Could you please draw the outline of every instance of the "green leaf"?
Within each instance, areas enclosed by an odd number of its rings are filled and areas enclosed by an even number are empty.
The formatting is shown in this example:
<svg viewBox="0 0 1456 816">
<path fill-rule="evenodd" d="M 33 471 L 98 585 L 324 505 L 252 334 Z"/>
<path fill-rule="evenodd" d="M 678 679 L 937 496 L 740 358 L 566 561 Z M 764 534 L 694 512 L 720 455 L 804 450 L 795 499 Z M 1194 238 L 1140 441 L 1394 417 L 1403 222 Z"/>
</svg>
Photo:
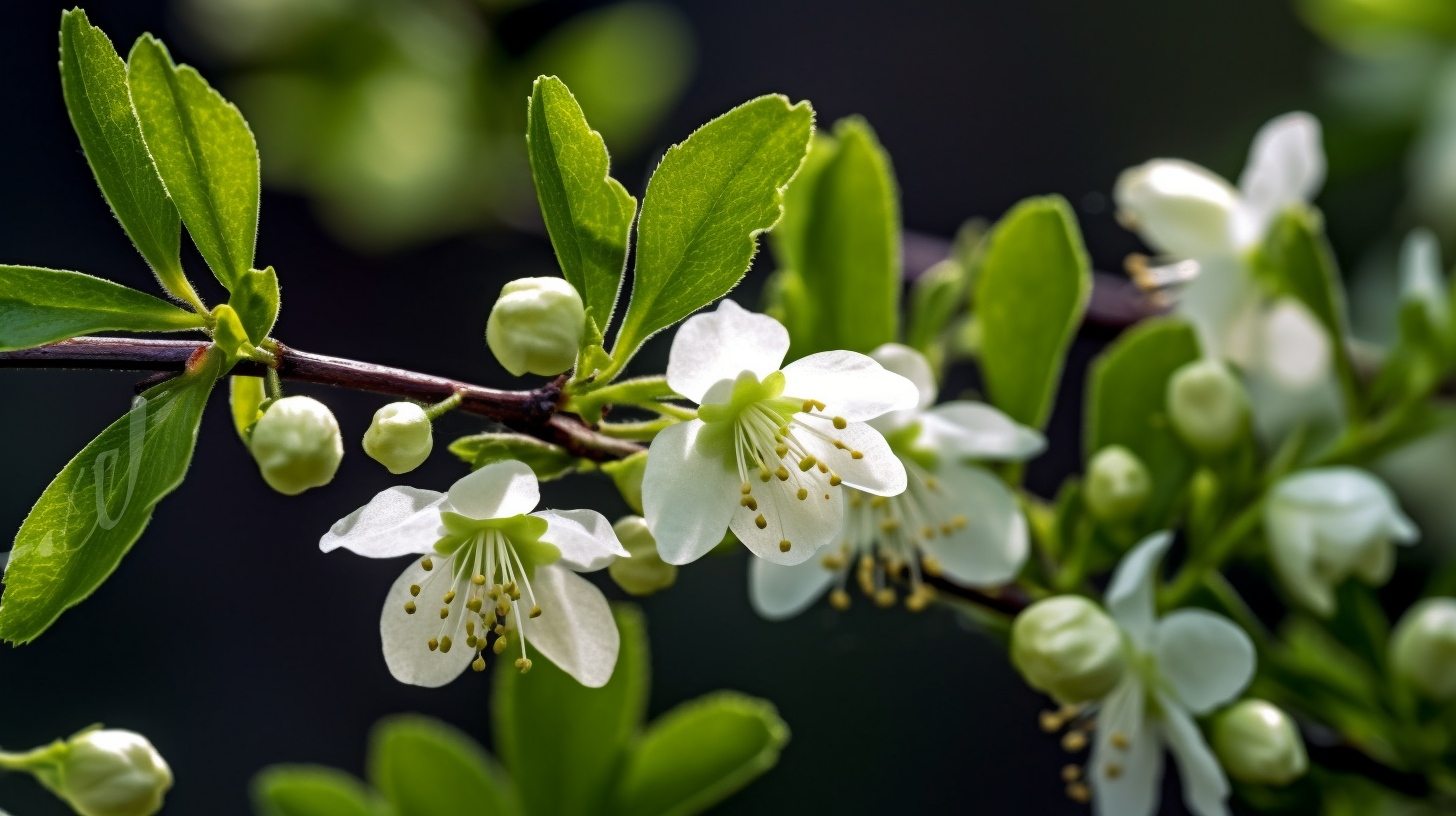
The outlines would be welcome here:
<svg viewBox="0 0 1456 816">
<path fill-rule="evenodd" d="M 26 267 L 0 266 L 0 352 L 42 345 L 94 332 L 113 330 L 138 331 L 177 331 L 204 327 L 206 318 L 154 297 L 105 280 L 74 272 Z"/>
<path fill-rule="evenodd" d="M 100 189 L 125 231 L 168 291 L 191 304 L 200 303 L 180 264 L 180 218 L 153 164 L 132 107 L 127 85 L 126 67 L 105 33 L 90 24 L 84 11 L 75 9 L 63 13 L 61 31 L 61 67 L 62 89 L 68 113 Z"/>
<path fill-rule="evenodd" d="M 238 359 L 242 350 L 251 344 L 241 319 L 235 310 L 228 304 L 221 304 L 213 309 L 214 327 L 214 342 L 233 359 Z"/>
<path fill-rule="evenodd" d="M 633 511 L 639 515 L 643 513 L 642 496 L 642 488 L 648 452 L 644 450 L 620 460 L 601 463 L 600 467 L 612 480 L 624 500 Z"/>
<path fill-rule="evenodd" d="M 578 290 L 602 332 L 609 327 L 625 271 L 632 222 L 636 212 L 636 201 L 610 174 L 609 156 L 601 135 L 589 127 L 582 110 L 566 85 L 554 76 L 537 78 L 528 108 L 528 152 L 538 200 L 558 260 L 566 280 Z"/>
<path fill-rule="evenodd" d="M 551 480 L 567 474 L 580 466 L 580 460 L 562 448 L 526 435 L 510 433 L 484 433 L 459 438 L 450 444 L 449 450 L 476 470 L 489 464 L 504 460 L 518 460 L 530 466 L 540 480 Z"/>
<path fill-rule="evenodd" d="M 1142 459 L 1152 477 L 1153 493 L 1143 516 L 1154 526 L 1163 525 L 1196 465 L 1195 459 L 1181 442 L 1167 417 L 1166 400 L 1168 380 L 1177 369 L 1202 357 L 1194 329 L 1181 320 L 1155 318 L 1124 332 L 1093 365 L 1090 375 L 1086 412 L 1085 454 L 1089 458 L 1107 445 L 1122 445 Z"/>
<path fill-rule="evenodd" d="M 507 659 L 498 661 L 492 710 L 495 717 L 495 746 L 519 787 L 528 812 L 553 816 L 600 815 L 619 777 L 625 750 L 644 715 L 649 677 L 647 645 L 642 616 L 632 607 L 618 605 L 612 610 L 622 639 L 617 665 L 609 682 L 600 689 L 587 688 L 539 655 L 530 673 L 522 676 Z"/>
<path fill-rule="evenodd" d="M 633 292 L 612 356 L 616 367 L 623 366 L 645 339 L 723 296 L 742 279 L 756 251 L 756 235 L 773 227 L 782 213 L 782 190 L 793 177 L 806 155 L 814 114 L 806 101 L 792 107 L 784 96 L 774 95 L 757 98 L 704 125 L 684 142 L 669 149 L 649 183 L 640 220 Z"/>
<path fill-rule="evenodd" d="M 383 809 L 378 806 L 372 793 L 362 782 L 350 775 L 327 767 L 302 765 L 296 766 L 280 765 L 266 768 L 255 776 L 252 785 L 252 795 L 255 811 L 261 816 L 382 816 Z"/>
<path fill-rule="evenodd" d="M 616 793 L 614 812 L 623 816 L 687 816 L 700 813 L 750 783 L 777 764 L 780 751 L 789 740 L 789 730 L 771 703 L 732 692 L 719 692 L 682 705 L 656 720 L 635 744 Z"/>
<path fill-rule="evenodd" d="M 1044 426 L 1054 401 L 1066 353 L 1082 317 L 1092 285 L 1089 263 L 1073 211 L 1061 196 L 1026 199 L 1011 210 L 994 228 L 977 283 L 976 302 L 981 332 L 981 368 L 990 400 L 1015 420 L 1036 429 Z"/>
<path fill-rule="evenodd" d="M 189 362 L 189 371 L 142 394 L 128 413 L 105 430 L 68 463 L 39 499 L 18 533 L 0 597 L 0 638 L 15 644 L 28 643 L 45 631 L 63 611 L 83 600 L 108 577 L 145 528 L 157 503 L 181 484 L 191 458 L 203 409 L 221 368 L 223 354 L 208 351 Z"/>
<path fill-rule="evenodd" d="M 988 226 L 983 219 L 970 219 L 959 229 L 950 257 L 924 271 L 911 286 L 904 342 L 931 357 L 942 355 L 945 335 L 953 319 L 965 309 L 970 291 L 984 258 Z"/>
<path fill-rule="evenodd" d="M 523 814 L 515 788 L 507 776 L 473 739 L 440 721 L 417 715 L 402 715 L 383 719 L 372 732 L 369 765 L 369 779 L 398 816 L 440 816 L 444 814 L 478 814 L 482 816 L 507 816 Z"/>
<path fill-rule="evenodd" d="M 251 270 L 240 277 L 233 289 L 229 304 L 238 314 L 253 345 L 260 345 L 266 340 L 276 322 L 280 307 L 280 289 L 276 273 L 271 266 L 263 270 Z"/>
<path fill-rule="evenodd" d="M 237 433 L 246 446 L 249 442 L 252 427 L 262 416 L 261 407 L 266 398 L 265 382 L 261 377 L 233 376 L 230 378 L 230 408 Z"/>
<path fill-rule="evenodd" d="M 838 142 L 833 136 L 823 131 L 816 130 L 812 137 L 809 151 L 800 169 L 783 193 L 783 216 L 770 233 L 769 241 L 780 269 L 796 271 L 803 269 L 805 264 L 807 235 L 813 216 L 813 208 L 820 177 L 838 153 Z"/>
<path fill-rule="evenodd" d="M 140 37 L 130 53 L 127 79 L 138 119 L 155 164 L 193 240 L 217 278 L 231 291 L 252 268 L 258 221 L 260 186 L 258 154 L 253 136 L 239 110 L 220 95 L 191 66 L 176 66 L 162 43 L 149 35 Z"/>
</svg>

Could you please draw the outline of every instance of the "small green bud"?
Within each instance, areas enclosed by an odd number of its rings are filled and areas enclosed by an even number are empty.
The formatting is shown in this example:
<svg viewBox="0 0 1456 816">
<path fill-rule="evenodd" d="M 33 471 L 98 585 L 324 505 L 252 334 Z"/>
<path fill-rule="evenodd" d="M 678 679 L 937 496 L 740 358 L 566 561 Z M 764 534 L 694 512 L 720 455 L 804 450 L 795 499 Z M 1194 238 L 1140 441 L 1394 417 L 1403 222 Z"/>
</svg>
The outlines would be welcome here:
<svg viewBox="0 0 1456 816">
<path fill-rule="evenodd" d="M 625 516 L 614 525 L 614 531 L 625 549 L 629 552 L 631 558 L 618 558 L 609 565 L 608 570 L 611 577 L 624 591 L 636 596 L 649 595 L 672 586 L 676 580 L 678 568 L 663 561 L 659 556 L 655 540 L 642 517 L 636 516 Z"/>
<path fill-rule="evenodd" d="M 1187 364 L 1178 369 L 1169 379 L 1166 394 L 1167 409 L 1173 426 L 1185 443 L 1198 452 L 1212 456 L 1227 452 L 1247 429 L 1250 409 L 1247 395 L 1241 383 L 1221 361 L 1206 359 Z"/>
<path fill-rule="evenodd" d="M 1443 703 L 1456 699 L 1456 598 L 1428 598 L 1416 604 L 1404 615 L 1394 631 L 1391 641 L 1391 661 L 1394 672 L 1409 683 L 1421 694 L 1431 700 Z"/>
<path fill-rule="evenodd" d="M 1095 603 L 1081 596 L 1067 595 L 1045 599 L 1030 606 L 1016 618 L 1011 631 L 1011 660 L 1030 686 L 1064 703 L 1077 703 L 1100 699 L 1110 692 L 1123 675 L 1125 664 L 1121 633 L 1115 622 Z"/>
<path fill-rule="evenodd" d="M 1087 505 L 1093 516 L 1103 522 L 1114 523 L 1130 520 L 1143 510 L 1151 494 L 1151 476 L 1142 461 L 1127 448 L 1113 444 L 1097 452 L 1090 462 L 1085 484 L 1085 494 Z"/>
<path fill-rule="evenodd" d="M 1301 737 L 1291 718 L 1280 708 L 1263 700 L 1248 699 L 1235 704 L 1217 718 L 1213 731 L 1213 745 L 1220 762 L 1231 777 L 1246 783 L 1276 786 L 1284 786 L 1304 775 L 1308 768 L 1307 752 Z"/>
<path fill-rule="evenodd" d="M 161 809 L 164 796 L 173 784 L 173 776 L 167 763 L 144 736 L 129 730 L 87 730 L 39 754 L 32 770 L 36 777 L 81 816 L 150 816 Z"/>
<path fill-rule="evenodd" d="M 363 447 L 366 453 L 396 475 L 407 473 L 419 467 L 429 456 L 433 450 L 432 422 L 422 407 L 408 402 L 396 402 L 385 406 L 377 411 L 363 439 Z"/>
<path fill-rule="evenodd" d="M 277 491 L 286 495 L 297 495 L 311 488 L 326 485 L 333 479 L 343 456 L 343 446 L 338 422 L 325 405 L 309 397 L 295 396 L 281 399 L 272 404 L 254 426 L 250 442 L 250 449 L 266 482 Z"/>
<path fill-rule="evenodd" d="M 515 280 L 505 285 L 489 316 L 486 334 L 488 344 L 500 364 L 515 376 L 531 373 L 546 376 L 562 374 L 573 366 L 585 332 L 585 310 L 579 294 L 569 283 L 560 278 L 542 277 Z"/>
</svg>

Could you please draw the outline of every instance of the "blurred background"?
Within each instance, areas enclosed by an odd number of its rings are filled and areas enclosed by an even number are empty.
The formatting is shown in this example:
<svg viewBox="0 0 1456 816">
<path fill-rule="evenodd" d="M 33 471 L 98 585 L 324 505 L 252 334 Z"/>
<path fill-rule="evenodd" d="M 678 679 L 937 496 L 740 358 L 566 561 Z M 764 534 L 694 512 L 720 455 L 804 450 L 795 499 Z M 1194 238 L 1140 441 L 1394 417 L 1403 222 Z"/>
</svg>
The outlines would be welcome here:
<svg viewBox="0 0 1456 816">
<path fill-rule="evenodd" d="M 91 0 L 85 10 L 123 49 L 150 30 L 239 104 L 258 136 L 265 184 L 258 261 L 278 268 L 286 300 L 277 336 L 301 348 L 510 387 L 482 341 L 487 309 L 506 280 L 556 272 L 525 165 L 524 114 L 532 77 L 553 72 L 567 81 L 613 152 L 614 174 L 639 198 L 659 154 L 706 120 L 762 92 L 812 100 L 822 125 L 854 112 L 869 118 L 894 160 L 907 228 L 946 239 L 970 216 L 996 217 L 1024 195 L 1061 192 L 1077 207 L 1096 267 L 1115 272 L 1138 242 L 1115 223 L 1109 195 L 1119 170 L 1155 156 L 1187 157 L 1235 179 L 1254 131 L 1271 116 L 1302 107 L 1325 120 L 1332 173 L 1322 198 L 1337 253 L 1352 283 L 1358 332 L 1370 339 L 1388 338 L 1397 240 L 1418 223 L 1456 241 L 1456 6 L 1444 0 L 1170 3 L 1153 0 L 999 0 L 593 2 L 556 0 Z M 292 500 L 270 492 L 257 476 L 216 395 L 189 477 L 106 586 L 33 645 L 0 650 L 0 746 L 26 748 L 97 721 L 146 732 L 171 762 L 178 778 L 167 813 L 248 814 L 247 780 L 271 762 L 315 762 L 362 772 L 366 731 L 380 715 L 407 710 L 435 714 L 488 742 L 488 676 L 469 676 L 434 692 L 395 684 L 379 656 L 378 605 L 400 566 L 316 551 L 319 534 L 394 480 L 353 445 L 334 484 Z M 820 607 L 786 624 L 760 622 L 748 605 L 743 552 L 684 569 L 675 588 L 644 602 L 654 654 L 651 714 L 718 687 L 772 699 L 795 732 L 779 766 L 714 813 L 954 811 L 1083 813 L 1062 794 L 1060 748 L 1035 727 L 1042 702 L 1011 672 L 1002 646 L 941 608 L 919 615 L 860 604 L 843 616 Z M 83 271 L 147 289 L 148 273 L 99 196 L 62 106 L 56 61 L 60 1 L 1 3 L 0 261 Z M 135 376 L 112 373 L 0 371 L 0 527 L 14 530 L 55 471 L 128 405 Z M 1031 487 L 1046 491 L 1077 464 L 1081 369 L 1113 330 L 1084 329 L 1050 432 L 1052 453 L 1031 466 Z M 626 512 L 607 479 L 584 476 L 546 487 L 546 504 Z M 0 778 L 0 805 L 26 816 L 66 812 L 28 779 Z M 382 398 L 296 387 L 328 401 L 355 442 Z M 408 483 L 440 490 L 465 472 L 441 447 Z M 765 253 L 736 298 L 753 305 L 771 262 Z M 471 418 L 449 415 L 437 431 L 442 440 L 481 429 Z M 638 370 L 661 370 L 667 347 L 659 341 L 640 358 Z M 199 257 L 190 257 L 194 280 L 209 285 Z"/>
</svg>

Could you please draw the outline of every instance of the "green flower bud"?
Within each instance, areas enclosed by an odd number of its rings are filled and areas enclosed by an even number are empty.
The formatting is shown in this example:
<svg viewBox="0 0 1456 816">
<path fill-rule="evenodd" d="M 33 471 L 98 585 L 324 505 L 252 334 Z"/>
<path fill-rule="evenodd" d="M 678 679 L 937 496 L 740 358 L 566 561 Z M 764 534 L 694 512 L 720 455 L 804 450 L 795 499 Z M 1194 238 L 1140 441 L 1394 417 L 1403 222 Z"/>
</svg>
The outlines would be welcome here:
<svg viewBox="0 0 1456 816">
<path fill-rule="evenodd" d="M 250 442 L 250 449 L 266 482 L 277 491 L 286 495 L 297 495 L 311 488 L 326 485 L 333 479 L 343 456 L 343 446 L 338 423 L 325 405 L 309 397 L 296 396 L 281 399 L 273 403 L 253 427 Z"/>
<path fill-rule="evenodd" d="M 1079 703 L 1103 698 L 1121 679 L 1125 665 L 1121 632 L 1115 622 L 1095 603 L 1081 596 L 1065 595 L 1042 600 L 1025 609 L 1015 620 L 1011 634 L 1011 660 L 1030 686 L 1064 703 Z"/>
<path fill-rule="evenodd" d="M 1208 359 L 1186 364 L 1177 370 L 1168 381 L 1166 397 L 1167 408 L 1173 427 L 1186 444 L 1203 454 L 1213 456 L 1226 452 L 1237 442 L 1248 426 L 1250 408 L 1247 395 L 1241 383 L 1220 361 Z"/>
<path fill-rule="evenodd" d="M 385 406 L 377 411 L 363 439 L 363 447 L 366 453 L 396 475 L 407 473 L 419 467 L 429 456 L 433 450 L 432 422 L 422 407 L 408 402 L 396 402 Z"/>
<path fill-rule="evenodd" d="M 40 781 L 66 802 L 81 816 L 150 816 L 161 809 L 164 796 L 173 784 L 173 776 L 167 763 L 144 736 L 127 730 L 88 730 L 37 754 L 31 770 Z"/>
<path fill-rule="evenodd" d="M 1142 461 L 1126 447 L 1111 445 L 1097 452 L 1090 462 L 1084 490 L 1087 505 L 1093 516 L 1101 521 L 1112 523 L 1126 521 L 1136 516 L 1145 506 L 1151 494 L 1151 476 Z"/>
<path fill-rule="evenodd" d="M 528 373 L 546 376 L 562 374 L 573 366 L 585 331 L 585 310 L 579 294 L 569 283 L 560 278 L 542 277 L 515 280 L 505 285 L 489 316 L 486 333 L 488 345 L 499 362 L 512 374 L 518 376 Z"/>
<path fill-rule="evenodd" d="M 1423 600 L 1408 610 L 1395 629 L 1391 641 L 1391 659 L 1394 672 L 1409 683 L 1422 695 L 1436 702 L 1448 702 L 1456 698 L 1456 599 L 1443 597 Z"/>
<path fill-rule="evenodd" d="M 1217 718 L 1213 731 L 1213 745 L 1220 762 L 1231 777 L 1243 782 L 1262 785 L 1283 786 L 1301 777 L 1308 770 L 1308 758 L 1304 743 L 1292 719 L 1280 708 L 1263 700 L 1248 699 L 1235 704 Z"/>
<path fill-rule="evenodd" d="M 617 558 L 607 567 L 611 577 L 624 591 L 636 596 L 649 595 L 672 586 L 676 580 L 678 568 L 663 561 L 659 556 L 656 543 L 643 518 L 636 516 L 628 516 L 619 520 L 613 528 L 620 542 L 630 554 L 631 558 Z"/>
</svg>

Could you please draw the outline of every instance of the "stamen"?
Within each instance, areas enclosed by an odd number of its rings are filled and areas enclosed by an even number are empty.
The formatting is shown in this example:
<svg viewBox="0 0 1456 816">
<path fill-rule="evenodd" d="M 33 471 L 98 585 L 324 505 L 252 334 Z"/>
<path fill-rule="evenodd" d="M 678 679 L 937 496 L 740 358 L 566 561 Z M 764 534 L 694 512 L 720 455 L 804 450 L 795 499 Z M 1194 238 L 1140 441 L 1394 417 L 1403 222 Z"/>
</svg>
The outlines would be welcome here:
<svg viewBox="0 0 1456 816">
<path fill-rule="evenodd" d="M 433 652 L 438 649 L 439 645 L 439 641 L 433 638 L 428 641 L 428 646 L 429 650 Z"/>
<path fill-rule="evenodd" d="M 451 637 L 445 636 L 440 639 L 439 645 L 441 653 L 447 653 L 450 651 L 452 644 Z"/>
<path fill-rule="evenodd" d="M 533 619 L 540 617 L 542 613 L 542 609 L 538 605 L 533 605 L 531 612 L 529 613 L 529 617 Z"/>
<path fill-rule="evenodd" d="M 481 672 L 485 670 L 486 666 L 486 662 L 482 656 L 478 656 L 471 664 L 473 670 L 477 672 Z"/>
<path fill-rule="evenodd" d="M 416 607 L 415 602 L 411 601 L 404 604 L 405 611 L 409 614 L 413 615 L 416 611 Z"/>
<path fill-rule="evenodd" d="M 452 602 L 456 595 L 456 591 L 452 589 L 448 591 L 444 596 L 443 601 L 446 605 Z"/>
<path fill-rule="evenodd" d="M 849 609 L 851 602 L 849 595 L 843 589 L 837 588 L 830 593 L 829 600 L 831 605 L 837 610 L 843 612 Z"/>
<path fill-rule="evenodd" d="M 507 637 L 501 636 L 496 639 L 492 648 L 495 654 L 499 655 L 502 654 L 508 645 Z"/>
<path fill-rule="evenodd" d="M 1066 790 L 1067 797 L 1080 804 L 1086 804 L 1090 802 L 1091 796 L 1090 788 L 1084 782 L 1074 782 L 1067 785 Z"/>
<path fill-rule="evenodd" d="M 1104 767 L 1104 774 L 1110 779 L 1115 779 L 1120 777 L 1122 773 L 1122 767 L 1115 763 L 1110 763 Z"/>
<path fill-rule="evenodd" d="M 530 660 L 525 658 L 515 660 L 515 666 L 519 669 L 521 674 L 525 674 L 530 671 L 532 664 Z"/>
<path fill-rule="evenodd" d="M 1063 738 L 1061 742 L 1062 747 L 1065 751 L 1073 753 L 1083 750 L 1087 744 L 1087 738 L 1086 733 L 1080 730 L 1070 730 Z"/>
<path fill-rule="evenodd" d="M 767 521 L 763 514 L 759 514 L 755 519 L 755 525 L 760 529 L 765 529 L 767 526 Z"/>
<path fill-rule="evenodd" d="M 783 552 L 789 552 L 792 546 L 789 540 L 785 539 L 780 541 L 779 545 L 779 549 Z"/>
<path fill-rule="evenodd" d="M 440 617 L 442 620 L 447 619 L 449 615 L 449 611 L 448 607 L 442 607 L 440 610 Z"/>
<path fill-rule="evenodd" d="M 424 570 L 429 571 L 433 569 L 433 563 L 431 558 L 426 557 L 421 561 L 421 566 Z"/>
<path fill-rule="evenodd" d="M 844 430 L 847 426 L 847 422 L 843 417 L 835 416 L 832 421 L 834 427 L 839 430 Z"/>
<path fill-rule="evenodd" d="M 410 588 L 410 594 L 416 598 L 420 594 L 421 588 L 418 584 L 412 584 Z"/>
<path fill-rule="evenodd" d="M 800 488 L 797 493 L 797 498 L 802 501 L 807 499 L 808 494 L 808 490 L 805 488 Z"/>
<path fill-rule="evenodd" d="M 1129 748 L 1130 742 L 1127 736 L 1121 733 L 1113 733 L 1109 740 L 1112 746 L 1121 750 L 1125 750 Z"/>
<path fill-rule="evenodd" d="M 1064 782 L 1069 783 L 1074 782 L 1081 778 L 1082 768 L 1075 764 L 1069 764 L 1062 767 L 1061 775 Z"/>
<path fill-rule="evenodd" d="M 799 470 L 802 472 L 807 472 L 817 464 L 817 460 L 812 456 L 805 456 L 798 464 Z"/>
</svg>

